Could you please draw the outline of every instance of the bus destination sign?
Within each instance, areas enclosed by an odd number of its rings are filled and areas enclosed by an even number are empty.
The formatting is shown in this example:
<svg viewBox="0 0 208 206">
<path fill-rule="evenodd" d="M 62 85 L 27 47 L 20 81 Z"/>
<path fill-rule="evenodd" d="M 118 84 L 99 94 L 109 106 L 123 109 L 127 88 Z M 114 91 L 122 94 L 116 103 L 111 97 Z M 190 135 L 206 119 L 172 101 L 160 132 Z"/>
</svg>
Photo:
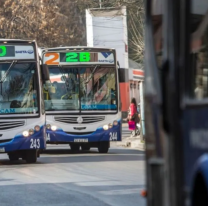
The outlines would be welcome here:
<svg viewBox="0 0 208 206">
<path fill-rule="evenodd" d="M 72 51 L 74 52 L 59 52 L 61 53 L 53 52 L 49 52 L 44 54 L 44 63 L 50 65 L 59 65 L 78 64 L 113 64 L 115 63 L 114 56 L 113 52 L 76 52 Z"/>
<path fill-rule="evenodd" d="M 33 46 L 29 45 L 0 45 L 0 60 L 4 60 L 19 59 L 35 59 L 34 50 Z"/>
</svg>

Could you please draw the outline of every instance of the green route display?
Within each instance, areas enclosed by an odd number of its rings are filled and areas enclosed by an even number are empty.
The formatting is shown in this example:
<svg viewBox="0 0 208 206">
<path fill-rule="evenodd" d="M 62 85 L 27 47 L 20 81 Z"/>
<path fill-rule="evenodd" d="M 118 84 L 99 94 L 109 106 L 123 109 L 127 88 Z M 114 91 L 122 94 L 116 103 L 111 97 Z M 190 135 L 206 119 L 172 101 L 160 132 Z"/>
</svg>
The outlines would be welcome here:
<svg viewBox="0 0 208 206">
<path fill-rule="evenodd" d="M 15 55 L 15 47 L 14 46 L 10 46 L 0 45 L 0 57 L 14 57 Z"/>
<path fill-rule="evenodd" d="M 67 53 L 61 53 L 60 55 L 61 59 L 60 57 L 61 62 L 90 62 L 90 53 L 88 52 L 84 52 L 78 53 L 74 52 L 71 52 Z"/>
<path fill-rule="evenodd" d="M 34 49 L 33 45 L 29 44 L 21 45 L 14 45 L 16 44 L 11 45 L 3 44 L 5 45 L 0 44 L 0 60 L 13 60 L 18 59 L 16 60 L 25 59 L 35 59 Z"/>
</svg>

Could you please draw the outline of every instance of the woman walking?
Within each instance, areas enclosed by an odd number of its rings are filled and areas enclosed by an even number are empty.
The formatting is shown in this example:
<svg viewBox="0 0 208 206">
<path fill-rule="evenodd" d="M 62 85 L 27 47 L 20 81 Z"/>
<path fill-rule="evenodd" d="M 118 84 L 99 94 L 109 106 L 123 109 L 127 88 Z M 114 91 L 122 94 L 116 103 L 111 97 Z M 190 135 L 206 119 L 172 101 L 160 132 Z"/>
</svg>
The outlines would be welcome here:
<svg viewBox="0 0 208 206">
<path fill-rule="evenodd" d="M 135 124 L 139 123 L 138 113 L 137 110 L 137 105 L 136 100 L 137 99 L 133 98 L 132 97 L 131 102 L 129 109 L 129 115 L 128 119 L 131 121 L 134 121 L 135 126 L 135 130 L 133 131 L 132 132 L 132 136 L 136 136 L 137 134 L 137 125 Z"/>
</svg>

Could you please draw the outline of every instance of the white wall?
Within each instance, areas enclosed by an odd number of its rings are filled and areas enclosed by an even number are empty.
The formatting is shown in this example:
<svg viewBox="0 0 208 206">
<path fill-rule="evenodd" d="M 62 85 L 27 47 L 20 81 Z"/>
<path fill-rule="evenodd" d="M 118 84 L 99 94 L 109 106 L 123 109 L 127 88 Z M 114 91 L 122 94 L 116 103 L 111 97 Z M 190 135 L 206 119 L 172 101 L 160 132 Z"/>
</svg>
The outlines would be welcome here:
<svg viewBox="0 0 208 206">
<path fill-rule="evenodd" d="M 128 45 L 127 29 L 126 16 L 126 8 L 122 8 L 122 12 L 123 14 L 119 16 L 111 16 L 103 15 L 104 11 L 100 10 L 100 17 L 99 15 L 93 16 L 90 12 L 90 10 L 87 10 L 86 12 L 87 40 L 87 45 L 89 46 L 95 46 L 106 47 L 115 48 L 117 53 L 117 61 L 119 61 L 120 65 L 121 68 L 125 68 L 127 69 L 129 67 L 128 62 L 128 52 L 125 52 L 125 45 Z M 92 44 L 93 41 L 93 45 Z"/>
<path fill-rule="evenodd" d="M 129 68 L 129 73 L 128 71 L 129 75 L 129 80 L 133 80 L 133 68 Z"/>
<path fill-rule="evenodd" d="M 122 7 L 122 11 L 123 17 L 122 15 L 123 21 L 123 33 L 124 45 L 125 43 L 124 47 L 126 44 L 128 49 L 128 34 L 127 21 L 127 12 L 126 7 Z M 129 68 L 129 61 L 128 50 L 126 51 L 128 52 L 124 52 L 124 59 L 126 67 L 122 67 L 125 68 Z"/>
</svg>

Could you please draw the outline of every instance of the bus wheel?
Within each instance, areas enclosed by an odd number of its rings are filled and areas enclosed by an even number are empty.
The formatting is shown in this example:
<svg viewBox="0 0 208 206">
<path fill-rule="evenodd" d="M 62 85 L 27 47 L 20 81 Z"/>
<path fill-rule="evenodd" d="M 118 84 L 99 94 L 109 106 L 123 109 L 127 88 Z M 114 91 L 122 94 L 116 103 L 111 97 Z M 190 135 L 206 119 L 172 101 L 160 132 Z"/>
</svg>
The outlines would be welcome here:
<svg viewBox="0 0 208 206">
<path fill-rule="evenodd" d="M 19 156 L 17 154 L 13 153 L 8 153 L 9 160 L 11 161 L 15 161 L 19 160 Z"/>
<path fill-rule="evenodd" d="M 90 146 L 88 145 L 82 145 L 81 148 L 83 151 L 89 151 L 90 150 Z"/>
<path fill-rule="evenodd" d="M 74 144 L 70 144 L 71 150 L 74 151 L 79 151 L 80 149 L 80 145 Z"/>
<path fill-rule="evenodd" d="M 23 159 L 25 159 L 27 163 L 35 163 L 37 160 L 37 150 L 27 150 L 26 153 L 25 158 Z"/>
<path fill-rule="evenodd" d="M 99 153 L 108 153 L 108 151 L 110 146 L 110 142 L 100 142 L 99 147 L 98 145 L 98 149 Z"/>
</svg>

